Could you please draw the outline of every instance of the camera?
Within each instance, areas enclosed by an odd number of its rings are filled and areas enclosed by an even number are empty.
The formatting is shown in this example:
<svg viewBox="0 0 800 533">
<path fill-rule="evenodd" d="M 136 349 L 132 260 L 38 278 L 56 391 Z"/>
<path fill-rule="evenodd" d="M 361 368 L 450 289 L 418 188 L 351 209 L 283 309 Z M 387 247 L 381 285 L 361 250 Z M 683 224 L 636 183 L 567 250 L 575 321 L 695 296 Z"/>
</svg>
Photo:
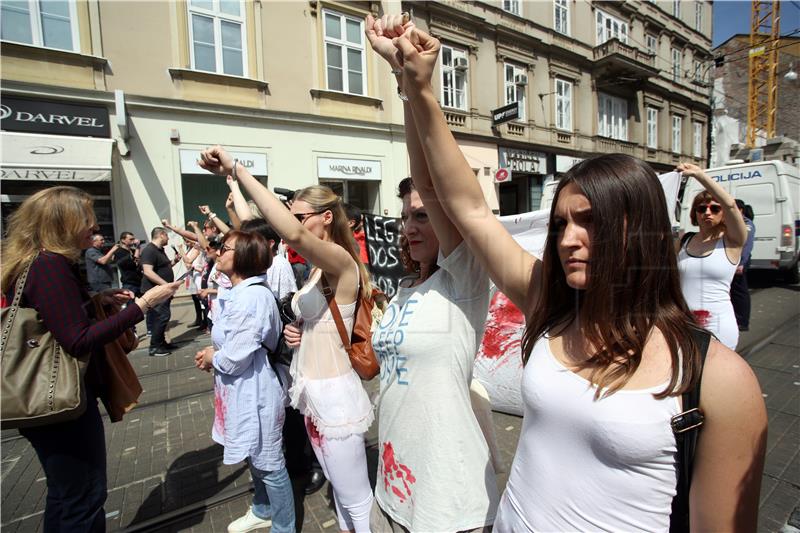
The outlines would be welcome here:
<svg viewBox="0 0 800 533">
<path fill-rule="evenodd" d="M 292 201 L 296 191 L 290 189 L 275 187 L 273 190 L 280 200 L 285 202 L 288 201 Z"/>
</svg>

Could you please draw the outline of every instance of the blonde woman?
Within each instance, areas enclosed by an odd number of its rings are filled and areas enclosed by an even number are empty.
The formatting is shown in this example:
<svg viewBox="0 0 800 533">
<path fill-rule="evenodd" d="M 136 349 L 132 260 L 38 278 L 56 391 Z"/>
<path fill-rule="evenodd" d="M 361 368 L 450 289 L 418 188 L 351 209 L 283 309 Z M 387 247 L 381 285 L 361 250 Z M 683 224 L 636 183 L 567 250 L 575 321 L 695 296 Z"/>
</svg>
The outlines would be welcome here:
<svg viewBox="0 0 800 533">
<path fill-rule="evenodd" d="M 214 146 L 201 153 L 200 167 L 222 176 L 229 175 L 244 187 L 268 222 L 287 244 L 315 266 L 306 284 L 295 296 L 292 307 L 302 324 L 303 342 L 294 357 L 291 369 L 293 382 L 290 392 L 292 406 L 304 414 L 311 443 L 326 477 L 332 483 L 340 529 L 344 531 L 368 532 L 372 495 L 367 473 L 364 436 L 374 417 L 369 399 L 344 349 L 322 289 L 323 274 L 333 293 L 346 327 L 352 329 L 358 294 L 369 296 L 371 291 L 368 273 L 359 258 L 341 199 L 327 187 L 315 186 L 301 190 L 296 194 L 290 211 L 266 188 L 220 146 Z"/>
<path fill-rule="evenodd" d="M 2 293 L 9 304 L 13 299 L 17 278 L 31 265 L 20 303 L 21 307 L 36 309 L 45 325 L 66 352 L 72 356 L 91 354 L 85 376 L 87 408 L 78 418 L 66 422 L 19 430 L 36 451 L 46 476 L 48 489 L 44 518 L 44 531 L 105 532 L 105 513 L 103 509 L 107 489 L 104 429 L 96 399 L 104 396 L 95 359 L 103 354 L 104 346 L 143 319 L 148 309 L 172 297 L 181 281 L 153 287 L 117 314 L 96 322 L 91 314 L 95 306 L 85 304 L 91 299 L 79 280 L 78 267 L 81 251 L 92 246 L 92 235 L 97 229 L 92 197 L 75 187 L 58 186 L 46 189 L 31 196 L 9 217 L 6 236 L 2 245 Z M 131 291 L 123 289 L 109 289 L 99 294 L 105 302 L 123 304 L 135 297 Z"/>
</svg>

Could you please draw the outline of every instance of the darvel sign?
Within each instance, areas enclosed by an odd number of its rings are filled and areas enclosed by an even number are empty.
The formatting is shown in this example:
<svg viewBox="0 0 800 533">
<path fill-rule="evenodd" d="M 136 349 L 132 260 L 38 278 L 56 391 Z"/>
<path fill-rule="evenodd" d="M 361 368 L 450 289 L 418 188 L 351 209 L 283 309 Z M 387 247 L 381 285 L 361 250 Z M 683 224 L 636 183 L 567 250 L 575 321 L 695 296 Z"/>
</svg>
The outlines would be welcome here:
<svg viewBox="0 0 800 533">
<path fill-rule="evenodd" d="M 73 135 L 95 137 L 110 137 L 109 117 L 107 108 L 100 106 L 90 106 L 48 101 L 32 100 L 3 96 L 0 102 L 0 128 L 5 131 L 55 134 L 64 135 Z"/>
</svg>

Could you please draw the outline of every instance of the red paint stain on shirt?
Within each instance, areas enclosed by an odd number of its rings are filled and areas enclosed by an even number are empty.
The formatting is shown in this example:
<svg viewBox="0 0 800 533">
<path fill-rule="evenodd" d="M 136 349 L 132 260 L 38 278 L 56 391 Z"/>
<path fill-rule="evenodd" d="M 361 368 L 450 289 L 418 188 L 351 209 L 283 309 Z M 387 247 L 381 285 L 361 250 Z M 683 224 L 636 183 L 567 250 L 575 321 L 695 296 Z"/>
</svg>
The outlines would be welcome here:
<svg viewBox="0 0 800 533">
<path fill-rule="evenodd" d="M 706 327 L 709 323 L 711 318 L 711 313 L 707 310 L 700 309 L 692 311 L 692 312 L 698 325 L 702 327 Z"/>
<path fill-rule="evenodd" d="M 499 360 L 496 368 L 507 363 L 513 354 L 518 354 L 521 347 L 521 334 L 525 321 L 523 313 L 502 292 L 496 292 L 491 301 L 483 338 L 478 353 L 478 357 Z M 521 364 L 521 356 L 519 360 Z"/>
<path fill-rule="evenodd" d="M 416 479 L 409 467 L 396 461 L 392 443 L 388 441 L 382 444 L 382 475 L 384 487 L 387 492 L 391 489 L 392 493 L 399 498 L 401 503 L 411 496 L 411 489 L 410 485 L 415 483 Z M 399 487 L 401 482 L 403 490 Z"/>
<path fill-rule="evenodd" d="M 214 407 L 215 407 L 214 430 L 221 436 L 225 436 L 225 419 L 227 407 L 227 390 L 223 387 L 215 386 Z"/>
</svg>

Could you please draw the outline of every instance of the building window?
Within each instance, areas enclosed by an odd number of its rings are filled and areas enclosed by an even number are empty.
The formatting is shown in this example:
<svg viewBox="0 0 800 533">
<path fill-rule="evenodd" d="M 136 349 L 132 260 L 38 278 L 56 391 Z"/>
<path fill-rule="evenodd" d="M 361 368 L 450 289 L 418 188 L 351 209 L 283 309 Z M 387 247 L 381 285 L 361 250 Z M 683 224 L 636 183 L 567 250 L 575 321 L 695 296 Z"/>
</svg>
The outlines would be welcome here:
<svg viewBox="0 0 800 533">
<path fill-rule="evenodd" d="M 555 79 L 556 107 L 556 128 L 569 131 L 573 131 L 571 102 L 572 98 L 572 83 L 557 78 Z"/>
<path fill-rule="evenodd" d="M 653 107 L 647 107 L 647 145 L 649 148 L 656 149 L 658 148 L 658 137 L 657 133 L 658 129 L 658 109 Z"/>
<path fill-rule="evenodd" d="M 682 149 L 681 142 L 681 137 L 682 117 L 677 115 L 672 115 L 672 153 L 680 154 Z"/>
<path fill-rule="evenodd" d="M 680 18 L 680 4 L 681 0 L 673 0 L 673 16 L 677 18 Z"/>
<path fill-rule="evenodd" d="M 674 82 L 680 81 L 681 73 L 681 53 L 679 49 L 673 48 L 671 49 L 672 61 L 672 78 Z"/>
<path fill-rule="evenodd" d="M 363 19 L 353 17 L 330 11 L 323 10 L 324 24 L 325 55 L 326 75 L 326 85 L 327 89 L 334 91 L 360 95 L 365 95 L 365 56 Z"/>
<path fill-rule="evenodd" d="M 568 0 L 554 0 L 554 26 L 556 31 L 565 35 L 569 35 L 569 11 Z"/>
<path fill-rule="evenodd" d="M 442 103 L 443 107 L 467 110 L 467 77 L 469 62 L 466 51 L 442 44 L 441 53 L 441 71 Z"/>
<path fill-rule="evenodd" d="M 244 16 L 244 3 L 234 0 L 191 0 L 188 4 L 190 35 L 190 55 L 192 69 L 239 76 L 246 76 L 246 42 Z"/>
<path fill-rule="evenodd" d="M 646 47 L 648 54 L 655 56 L 657 55 L 657 44 L 658 42 L 657 37 L 651 34 L 646 34 L 645 39 L 646 43 Z"/>
<path fill-rule="evenodd" d="M 4 40 L 51 48 L 74 51 L 79 51 L 79 44 L 76 13 L 74 0 L 67 1 L 39 0 L 3 0 L 0 4 L 0 37 Z"/>
<path fill-rule="evenodd" d="M 701 1 L 696 1 L 695 6 L 695 27 L 696 31 L 701 32 L 703 31 L 703 5 Z"/>
<path fill-rule="evenodd" d="M 503 10 L 518 16 L 520 15 L 520 0 L 503 0 L 502 5 L 503 3 Z"/>
<path fill-rule="evenodd" d="M 696 158 L 702 158 L 702 123 L 698 122 L 693 122 L 693 156 Z"/>
<path fill-rule="evenodd" d="M 599 93 L 598 98 L 599 105 L 598 114 L 598 135 L 620 140 L 627 141 L 627 101 L 621 98 L 615 97 L 607 94 Z"/>
<path fill-rule="evenodd" d="M 699 83 L 703 82 L 701 68 L 702 66 L 700 60 L 693 60 L 693 77 L 694 81 Z"/>
<path fill-rule="evenodd" d="M 597 37 L 597 45 L 601 44 L 612 38 L 617 38 L 620 42 L 628 44 L 628 24 L 625 22 L 602 11 L 597 9 L 596 21 Z"/>
<path fill-rule="evenodd" d="M 528 81 L 527 75 L 523 69 L 514 65 L 508 64 L 504 64 L 504 71 L 505 105 L 514 102 L 519 102 L 519 121 L 525 121 L 525 110 L 526 104 L 525 93 Z"/>
</svg>

